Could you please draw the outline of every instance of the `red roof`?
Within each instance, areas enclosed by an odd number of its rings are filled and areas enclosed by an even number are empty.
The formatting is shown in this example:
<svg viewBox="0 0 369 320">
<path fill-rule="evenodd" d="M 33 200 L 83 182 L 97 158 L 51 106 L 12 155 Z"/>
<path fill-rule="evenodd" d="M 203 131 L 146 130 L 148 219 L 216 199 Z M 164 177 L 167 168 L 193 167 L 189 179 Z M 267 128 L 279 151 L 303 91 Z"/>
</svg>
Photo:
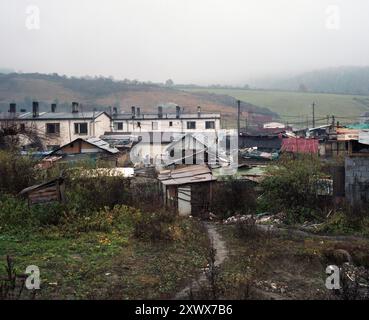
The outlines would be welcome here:
<svg viewBox="0 0 369 320">
<path fill-rule="evenodd" d="M 282 140 L 282 151 L 290 152 L 295 153 L 318 153 L 318 140 L 316 139 L 294 138 L 285 138 L 283 139 Z"/>
</svg>

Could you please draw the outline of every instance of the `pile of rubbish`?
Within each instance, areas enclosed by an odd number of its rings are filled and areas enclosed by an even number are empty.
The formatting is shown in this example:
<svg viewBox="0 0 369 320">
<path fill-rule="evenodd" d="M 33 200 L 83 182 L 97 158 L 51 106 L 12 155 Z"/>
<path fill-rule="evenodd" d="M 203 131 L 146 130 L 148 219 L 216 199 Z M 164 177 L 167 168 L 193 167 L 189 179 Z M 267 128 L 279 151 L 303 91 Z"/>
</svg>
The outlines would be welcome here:
<svg viewBox="0 0 369 320">
<path fill-rule="evenodd" d="M 369 299 L 369 276 L 368 271 L 363 267 L 359 267 L 355 266 L 351 263 L 344 263 L 340 269 L 340 289 L 336 290 L 336 295 L 346 300 L 365 300 Z"/>
<path fill-rule="evenodd" d="M 268 214 L 270 213 L 264 213 L 256 215 L 242 215 L 238 214 L 230 217 L 224 220 L 223 219 L 223 224 L 235 224 L 241 222 L 246 222 L 252 220 L 257 224 L 271 224 L 273 225 L 278 224 L 282 224 L 284 217 L 285 219 L 285 214 L 283 212 L 273 215 Z"/>
<path fill-rule="evenodd" d="M 230 224 L 236 224 L 236 223 L 249 221 L 253 219 L 254 219 L 252 215 L 241 215 L 237 214 L 239 215 L 232 216 L 228 218 L 223 221 L 223 224 L 229 225 Z"/>
<path fill-rule="evenodd" d="M 239 150 L 241 157 L 242 157 L 246 159 L 265 160 L 276 160 L 279 158 L 279 154 L 278 152 L 274 152 L 270 153 L 271 152 L 265 152 L 259 151 L 257 147 L 252 147 L 254 148 L 248 148 L 240 149 L 240 152 Z"/>
</svg>

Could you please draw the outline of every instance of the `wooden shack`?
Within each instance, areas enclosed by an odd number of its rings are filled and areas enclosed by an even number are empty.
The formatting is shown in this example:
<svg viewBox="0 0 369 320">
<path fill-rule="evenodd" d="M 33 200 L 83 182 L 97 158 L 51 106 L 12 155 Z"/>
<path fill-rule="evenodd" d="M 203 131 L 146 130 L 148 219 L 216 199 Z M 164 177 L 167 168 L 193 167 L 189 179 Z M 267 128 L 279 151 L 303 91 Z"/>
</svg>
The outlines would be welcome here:
<svg viewBox="0 0 369 320">
<path fill-rule="evenodd" d="M 31 186 L 22 190 L 19 195 L 28 199 L 29 205 L 41 203 L 47 203 L 56 201 L 57 202 L 64 202 L 65 198 L 64 196 L 65 186 L 63 178 L 59 178 L 40 184 Z"/>
<path fill-rule="evenodd" d="M 162 185 L 164 200 L 166 206 L 176 209 L 179 215 L 185 216 L 192 215 L 199 215 L 201 212 L 209 210 L 212 199 L 212 184 L 216 179 L 212 174 L 211 170 L 205 165 L 194 165 L 172 170 L 165 170 L 159 173 L 158 178 Z"/>
</svg>

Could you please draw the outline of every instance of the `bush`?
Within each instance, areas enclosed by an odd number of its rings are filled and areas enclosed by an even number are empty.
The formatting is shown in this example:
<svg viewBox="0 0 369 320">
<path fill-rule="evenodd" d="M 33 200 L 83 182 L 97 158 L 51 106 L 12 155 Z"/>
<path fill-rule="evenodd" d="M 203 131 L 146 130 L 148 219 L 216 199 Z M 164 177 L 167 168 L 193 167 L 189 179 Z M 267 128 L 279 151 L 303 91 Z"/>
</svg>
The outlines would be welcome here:
<svg viewBox="0 0 369 320">
<path fill-rule="evenodd" d="M 2 230 L 14 231 L 18 230 L 27 231 L 52 225 L 58 225 L 63 215 L 65 209 L 64 206 L 59 203 L 51 203 L 28 206 L 27 201 L 18 198 L 11 195 L 2 195 L 0 198 L 0 224 Z"/>
<path fill-rule="evenodd" d="M 235 225 L 235 236 L 238 238 L 245 240 L 249 240 L 258 238 L 262 236 L 263 232 L 259 230 L 255 220 L 254 218 L 250 218 L 242 221 L 238 221 Z"/>
<path fill-rule="evenodd" d="M 176 216 L 173 212 L 163 211 L 159 211 L 151 213 L 140 213 L 135 216 L 134 221 L 134 233 L 135 237 L 142 239 L 154 241 L 167 240 L 167 241 L 174 240 L 180 237 L 181 230 L 179 226 L 175 224 Z"/>
<path fill-rule="evenodd" d="M 78 212 L 82 213 L 100 210 L 106 207 L 112 208 L 116 205 L 123 204 L 127 204 L 129 200 L 130 194 L 128 187 L 128 183 L 127 179 L 119 177 L 114 177 L 99 175 L 100 176 L 92 177 L 74 176 L 66 178 L 66 197 L 69 208 Z"/>
<path fill-rule="evenodd" d="M 269 168 L 267 177 L 262 181 L 261 186 L 264 192 L 259 202 L 259 209 L 265 211 L 271 211 L 275 213 L 282 211 L 288 212 L 290 222 L 298 221 L 315 218 L 319 209 L 318 203 L 317 188 L 321 187 L 321 180 L 322 176 L 320 160 L 316 157 L 310 156 L 301 156 L 300 158 L 294 159 L 287 157 L 282 158 L 277 165 Z"/>
<path fill-rule="evenodd" d="M 247 181 L 230 179 L 218 183 L 214 185 L 213 192 L 213 196 L 212 211 L 219 217 L 223 219 L 231 216 L 237 214 L 253 214 L 256 209 L 256 195 L 253 184 Z"/>
<path fill-rule="evenodd" d="M 64 216 L 61 222 L 61 228 L 64 232 L 71 233 L 89 232 L 93 231 L 100 232 L 112 232 L 114 229 L 120 231 L 126 231 L 129 233 L 133 232 L 134 222 L 140 214 L 140 211 L 134 208 L 122 205 L 117 205 L 110 209 L 107 207 L 99 211 L 83 215 L 79 214 L 74 211 L 70 212 L 68 215 Z"/>
<path fill-rule="evenodd" d="M 11 151 L 0 151 L 0 193 L 5 193 L 16 194 L 25 188 L 35 183 L 36 181 L 36 171 L 35 166 L 36 162 L 28 156 L 21 156 L 15 152 Z"/>
</svg>

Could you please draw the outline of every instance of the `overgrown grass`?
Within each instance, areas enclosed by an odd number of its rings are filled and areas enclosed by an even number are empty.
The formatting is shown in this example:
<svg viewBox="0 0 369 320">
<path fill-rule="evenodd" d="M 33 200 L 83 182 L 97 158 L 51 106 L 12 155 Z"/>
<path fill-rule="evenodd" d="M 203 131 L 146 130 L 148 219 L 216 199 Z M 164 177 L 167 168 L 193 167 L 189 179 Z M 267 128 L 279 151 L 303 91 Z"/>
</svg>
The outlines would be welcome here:
<svg viewBox="0 0 369 320">
<path fill-rule="evenodd" d="M 102 171 L 90 171 L 91 167 L 87 165 L 71 170 L 64 168 L 66 199 L 64 203 L 53 203 L 29 205 L 26 200 L 17 195 L 20 190 L 31 184 L 60 176 L 62 172 L 59 167 L 48 171 L 38 171 L 30 159 L 17 154 L 4 152 L 1 156 L 15 160 L 15 166 L 10 160 L 0 164 L 0 173 L 11 177 L 0 181 L 0 278 L 4 277 L 6 256 L 11 256 L 18 274 L 24 273 L 27 266 L 32 265 L 39 266 L 41 273 L 41 291 L 37 293 L 36 298 L 49 299 L 107 299 L 158 298 L 171 297 L 192 274 L 197 274 L 199 269 L 206 265 L 206 252 L 209 244 L 207 237 L 199 221 L 182 218 L 162 209 L 157 184 L 150 181 L 137 178 L 134 182 L 129 179 L 108 176 Z M 16 174 L 25 175 L 18 178 Z"/>
<path fill-rule="evenodd" d="M 144 218 L 138 210 L 126 207 L 116 207 L 112 210 L 104 209 L 94 216 L 75 219 L 59 225 L 45 227 L 36 232 L 27 233 L 3 233 L 0 237 L 0 261 L 5 263 L 6 254 L 12 256 L 18 271 L 22 273 L 28 265 L 37 265 L 41 272 L 41 290 L 35 298 L 50 299 L 109 299 L 160 298 L 169 297 L 179 290 L 189 274 L 196 274 L 198 270 L 206 264 L 205 254 L 208 244 L 207 237 L 197 221 L 175 217 L 162 229 L 163 236 L 159 238 L 138 237 L 135 230 L 138 226 L 148 222 L 148 231 L 151 227 L 150 218 Z M 0 278 L 5 269 L 0 265 Z"/>
</svg>

